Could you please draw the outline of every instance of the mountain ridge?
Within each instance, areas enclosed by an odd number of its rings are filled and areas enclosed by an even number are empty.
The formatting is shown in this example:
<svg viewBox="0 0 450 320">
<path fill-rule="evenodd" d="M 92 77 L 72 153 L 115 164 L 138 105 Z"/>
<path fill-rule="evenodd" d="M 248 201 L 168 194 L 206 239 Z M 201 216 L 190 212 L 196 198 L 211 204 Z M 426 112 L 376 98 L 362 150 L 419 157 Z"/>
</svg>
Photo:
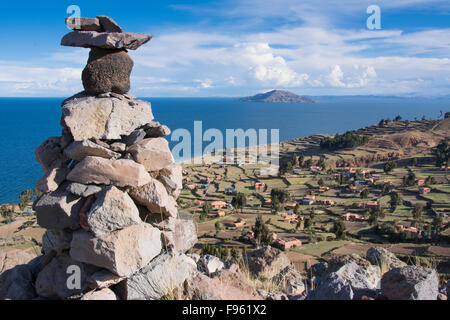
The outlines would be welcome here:
<svg viewBox="0 0 450 320">
<path fill-rule="evenodd" d="M 238 101 L 249 102 L 255 102 L 276 103 L 314 103 L 314 100 L 297 95 L 288 91 L 282 90 L 273 90 L 264 93 L 260 93 L 253 96 L 239 98 Z"/>
</svg>

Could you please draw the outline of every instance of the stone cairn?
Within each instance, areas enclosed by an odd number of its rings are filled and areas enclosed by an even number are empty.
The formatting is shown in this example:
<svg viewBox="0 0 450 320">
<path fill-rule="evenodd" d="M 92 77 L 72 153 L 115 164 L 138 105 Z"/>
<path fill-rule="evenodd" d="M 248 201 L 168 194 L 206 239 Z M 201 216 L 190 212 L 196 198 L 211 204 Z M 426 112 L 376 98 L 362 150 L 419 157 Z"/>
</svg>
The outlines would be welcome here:
<svg viewBox="0 0 450 320">
<path fill-rule="evenodd" d="M 128 93 L 133 62 L 126 50 L 134 50 L 151 40 L 152 35 L 126 32 L 111 18 L 102 15 L 95 18 L 80 18 L 76 21 L 65 20 L 74 31 L 64 36 L 60 45 L 90 48 L 89 60 L 82 74 L 84 91 L 62 102 L 62 136 L 49 138 L 35 150 L 35 155 L 45 175 L 37 182 L 37 187 L 43 194 L 33 205 L 39 225 L 47 229 L 43 237 L 43 254 L 34 287 L 38 298 L 63 299 L 159 299 L 181 284 L 195 273 L 197 263 L 185 254 L 197 241 L 195 224 L 189 217 L 179 214 L 176 200 L 182 188 L 182 167 L 175 163 L 165 136 L 171 133 L 169 128 L 154 121 L 150 103 L 137 99 Z"/>
</svg>

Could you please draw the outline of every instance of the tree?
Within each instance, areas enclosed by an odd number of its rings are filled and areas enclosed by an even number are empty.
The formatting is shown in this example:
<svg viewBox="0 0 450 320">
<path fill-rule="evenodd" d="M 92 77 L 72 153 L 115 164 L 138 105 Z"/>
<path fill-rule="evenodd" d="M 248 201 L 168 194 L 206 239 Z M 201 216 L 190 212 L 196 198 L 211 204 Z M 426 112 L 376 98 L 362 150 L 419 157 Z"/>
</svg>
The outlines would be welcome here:
<svg viewBox="0 0 450 320">
<path fill-rule="evenodd" d="M 301 166 L 302 168 L 303 164 L 305 158 L 303 154 L 300 154 L 298 157 L 298 164 L 300 168 Z"/>
<path fill-rule="evenodd" d="M 399 115 L 398 115 L 394 118 L 394 122 L 395 120 L 397 122 L 402 120 L 402 117 Z"/>
<path fill-rule="evenodd" d="M 303 220 L 299 219 L 298 220 L 295 227 L 296 231 L 299 231 L 301 227 L 302 221 Z"/>
<path fill-rule="evenodd" d="M 311 219 L 310 218 L 306 218 L 304 221 L 304 228 L 308 230 L 312 227 L 313 223 Z"/>
<path fill-rule="evenodd" d="M 26 189 L 20 194 L 19 199 L 19 207 L 22 212 L 30 202 L 34 199 L 36 195 L 33 190 L 29 189 Z"/>
<path fill-rule="evenodd" d="M 304 163 L 304 166 L 307 168 L 311 167 L 313 163 L 312 158 L 307 159 Z"/>
<path fill-rule="evenodd" d="M 295 212 L 293 213 L 298 215 L 300 211 L 300 205 L 301 204 L 297 203 L 296 204 L 293 211 Z"/>
<path fill-rule="evenodd" d="M 377 225 L 378 223 L 378 214 L 375 208 L 371 208 L 369 211 L 369 216 L 368 221 L 369 225 Z"/>
<path fill-rule="evenodd" d="M 397 192 L 394 192 L 391 194 L 390 205 L 393 213 L 396 210 L 397 206 L 401 204 L 402 202 L 402 200 L 400 196 Z"/>
<path fill-rule="evenodd" d="M 335 220 L 334 223 L 332 231 L 336 235 L 336 239 L 345 239 L 346 229 L 345 223 L 341 220 Z"/>
<path fill-rule="evenodd" d="M 317 163 L 317 166 L 321 167 L 321 168 L 323 172 L 326 168 L 325 159 L 322 155 Z"/>
<path fill-rule="evenodd" d="M 230 252 L 231 256 L 232 259 L 238 262 L 241 261 L 242 257 L 241 252 L 237 249 L 234 247 L 233 247 Z"/>
<path fill-rule="evenodd" d="M 394 161 L 389 161 L 391 162 L 386 162 L 383 167 L 384 172 L 387 173 L 391 172 L 391 171 L 397 167 L 396 162 Z"/>
<path fill-rule="evenodd" d="M 324 186 L 324 182 L 323 178 L 321 178 L 318 180 L 318 184 L 320 187 Z"/>
<path fill-rule="evenodd" d="M 272 210 L 276 213 L 280 211 L 281 207 L 280 203 L 278 199 L 279 198 L 274 198 L 271 203 Z"/>
<path fill-rule="evenodd" d="M 234 208 L 242 210 L 241 211 L 241 213 L 243 212 L 243 208 L 244 208 L 247 202 L 246 195 L 242 193 L 237 193 L 233 198 L 231 204 L 232 204 Z"/>
<path fill-rule="evenodd" d="M 423 205 L 419 203 L 415 203 L 413 208 L 412 210 L 412 214 L 413 218 L 417 223 L 422 217 L 423 209 Z"/>
<path fill-rule="evenodd" d="M 276 188 L 271 190 L 271 199 L 273 203 L 274 199 L 278 199 L 279 203 L 282 204 L 290 200 L 290 195 L 288 191 L 284 189 L 278 189 Z"/>
<path fill-rule="evenodd" d="M 412 157 L 411 164 L 413 166 L 417 166 L 418 162 L 418 160 L 415 156 L 413 159 Z"/>
<path fill-rule="evenodd" d="M 208 215 L 212 210 L 212 205 L 208 202 L 204 202 L 203 206 L 202 207 L 202 212 L 206 215 Z"/>
<path fill-rule="evenodd" d="M 217 222 L 215 223 L 216 237 L 222 228 L 222 226 L 220 222 Z"/>
<path fill-rule="evenodd" d="M 310 218 L 312 222 L 314 222 L 315 216 L 315 211 L 313 207 L 310 211 Z"/>
<path fill-rule="evenodd" d="M 425 181 L 425 185 L 429 186 L 435 184 L 436 182 L 435 178 L 431 176 L 428 176 Z"/>
<path fill-rule="evenodd" d="M 450 112 L 446 112 L 444 116 L 445 119 L 450 118 Z"/>
<path fill-rule="evenodd" d="M 450 151 L 450 147 L 449 140 L 444 140 L 440 142 L 440 144 L 434 149 L 434 153 L 436 158 L 436 164 L 438 167 L 445 166 L 447 167 L 449 164 Z"/>
<path fill-rule="evenodd" d="M 360 194 L 360 197 L 363 199 L 367 199 L 369 195 L 369 190 L 366 188 L 362 190 Z"/>
<path fill-rule="evenodd" d="M 255 224 L 252 228 L 257 244 L 262 245 L 269 245 L 272 241 L 272 234 L 271 234 L 269 229 L 265 222 L 263 220 L 261 215 L 259 215 L 256 219 Z"/>
<path fill-rule="evenodd" d="M 414 186 L 416 183 L 416 176 L 412 170 L 409 170 L 408 176 L 404 176 L 403 179 L 403 184 L 406 186 Z"/>
<path fill-rule="evenodd" d="M 433 227 L 433 233 L 437 236 L 439 235 L 442 229 L 443 221 L 442 217 L 438 214 L 436 214 L 433 219 L 432 225 Z"/>
<path fill-rule="evenodd" d="M 336 134 L 333 138 L 329 137 L 326 137 L 321 140 L 320 145 L 321 148 L 334 150 L 339 149 L 354 148 L 366 144 L 369 140 L 368 136 L 358 135 L 353 132 L 349 131 L 343 134 Z"/>
</svg>

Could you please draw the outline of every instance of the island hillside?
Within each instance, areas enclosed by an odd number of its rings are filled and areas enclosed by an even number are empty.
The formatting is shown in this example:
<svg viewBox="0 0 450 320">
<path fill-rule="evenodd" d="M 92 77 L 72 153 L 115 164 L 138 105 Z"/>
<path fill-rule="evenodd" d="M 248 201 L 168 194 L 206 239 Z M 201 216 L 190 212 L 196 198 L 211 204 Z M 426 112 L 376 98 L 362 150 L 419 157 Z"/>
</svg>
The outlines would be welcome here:
<svg viewBox="0 0 450 320">
<path fill-rule="evenodd" d="M 256 102 L 277 103 L 312 103 L 316 102 L 310 99 L 305 98 L 290 92 L 281 90 L 273 90 L 268 92 L 258 94 L 253 96 L 240 98 L 238 101 L 249 102 Z"/>
</svg>

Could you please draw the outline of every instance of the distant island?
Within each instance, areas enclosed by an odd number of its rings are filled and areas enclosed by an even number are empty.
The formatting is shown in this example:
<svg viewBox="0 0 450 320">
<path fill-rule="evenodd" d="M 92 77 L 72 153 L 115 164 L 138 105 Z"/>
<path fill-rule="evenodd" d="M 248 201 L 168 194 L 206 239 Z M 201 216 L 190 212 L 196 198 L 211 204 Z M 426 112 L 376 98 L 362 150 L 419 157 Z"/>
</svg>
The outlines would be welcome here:
<svg viewBox="0 0 450 320">
<path fill-rule="evenodd" d="M 312 103 L 316 102 L 310 99 L 305 98 L 290 92 L 281 90 L 273 90 L 268 92 L 258 94 L 253 96 L 240 98 L 238 101 L 249 102 L 258 102 L 275 103 L 273 102 L 280 103 Z"/>
</svg>

